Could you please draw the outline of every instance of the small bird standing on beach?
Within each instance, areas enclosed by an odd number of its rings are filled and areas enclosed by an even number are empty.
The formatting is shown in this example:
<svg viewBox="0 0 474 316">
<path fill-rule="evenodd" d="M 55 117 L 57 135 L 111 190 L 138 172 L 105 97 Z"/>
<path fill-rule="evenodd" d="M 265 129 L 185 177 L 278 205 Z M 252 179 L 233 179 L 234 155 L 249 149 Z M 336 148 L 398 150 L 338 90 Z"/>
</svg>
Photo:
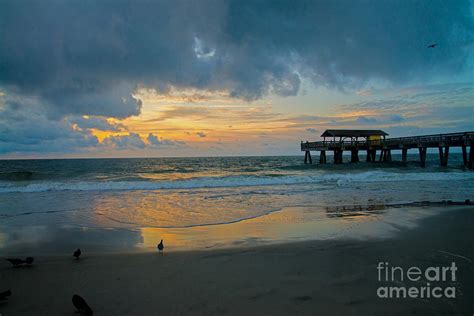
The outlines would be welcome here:
<svg viewBox="0 0 474 316">
<path fill-rule="evenodd" d="M 81 255 L 81 251 L 79 248 L 73 253 L 73 257 L 75 257 L 76 259 L 80 259 L 79 258 Z"/>
<path fill-rule="evenodd" d="M 436 43 L 434 43 L 430 45 L 426 48 L 434 48 L 439 44 Z"/>
<path fill-rule="evenodd" d="M 11 290 L 10 289 L 6 291 L 0 293 L 0 302 L 1 300 L 5 300 L 9 297 L 7 296 L 11 296 L 12 294 Z"/>
<path fill-rule="evenodd" d="M 33 263 L 34 259 L 33 257 L 27 257 L 25 260 L 14 258 L 5 259 L 8 261 L 15 267 L 19 267 L 21 265 L 25 264 L 29 266 L 30 265 Z"/>
<path fill-rule="evenodd" d="M 157 247 L 160 253 L 161 252 L 162 252 L 164 248 L 163 241 L 162 239 L 159 244 L 158 243 Z"/>
<path fill-rule="evenodd" d="M 28 257 L 25 259 L 25 263 L 28 265 L 31 265 L 33 263 L 34 259 L 33 257 Z"/>
<path fill-rule="evenodd" d="M 93 311 L 87 303 L 84 298 L 76 294 L 74 296 L 73 294 L 72 301 L 74 306 L 81 314 L 88 315 L 92 315 L 93 313 Z"/>
<path fill-rule="evenodd" d="M 24 263 L 25 263 L 25 261 L 21 259 L 11 258 L 5 260 L 9 261 L 14 267 L 16 267 Z"/>
</svg>

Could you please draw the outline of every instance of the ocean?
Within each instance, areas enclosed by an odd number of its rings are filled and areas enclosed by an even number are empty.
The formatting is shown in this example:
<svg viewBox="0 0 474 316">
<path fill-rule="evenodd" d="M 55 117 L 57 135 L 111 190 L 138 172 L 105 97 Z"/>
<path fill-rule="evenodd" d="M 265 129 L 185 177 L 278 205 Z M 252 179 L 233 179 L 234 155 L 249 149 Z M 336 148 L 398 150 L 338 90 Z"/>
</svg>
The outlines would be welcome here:
<svg viewBox="0 0 474 316">
<path fill-rule="evenodd" d="M 46 252 L 56 253 L 82 245 L 94 251 L 149 251 L 154 249 L 155 240 L 164 239 L 176 249 L 196 249 L 238 245 L 245 243 L 260 243 L 318 238 L 318 232 L 331 226 L 332 221 L 346 220 L 361 222 L 381 221 L 392 206 L 399 208 L 397 216 L 410 216 L 400 211 L 400 205 L 426 201 L 438 202 L 444 200 L 462 201 L 474 198 L 474 172 L 464 169 L 460 154 L 452 153 L 448 167 L 439 167 L 437 154 L 429 154 L 426 169 L 419 168 L 416 155 L 409 156 L 409 163 L 396 162 L 401 158 L 394 154 L 392 163 L 320 164 L 305 165 L 301 156 L 255 157 L 174 158 L 23 160 L 0 160 L 0 250 L 8 253 L 30 251 L 40 246 Z M 303 224 L 308 221 L 319 224 L 317 233 L 314 226 L 303 229 L 289 224 L 297 222 Z"/>
</svg>

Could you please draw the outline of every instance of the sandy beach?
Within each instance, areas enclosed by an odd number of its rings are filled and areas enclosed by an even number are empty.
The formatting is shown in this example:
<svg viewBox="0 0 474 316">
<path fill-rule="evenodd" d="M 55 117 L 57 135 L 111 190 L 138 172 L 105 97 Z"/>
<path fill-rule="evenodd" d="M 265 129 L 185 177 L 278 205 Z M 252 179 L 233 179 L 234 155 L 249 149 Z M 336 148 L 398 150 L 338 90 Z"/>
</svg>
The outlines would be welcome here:
<svg viewBox="0 0 474 316">
<path fill-rule="evenodd" d="M 5 259 L 0 261 L 0 291 L 11 288 L 13 294 L 9 300 L 0 305 L 0 314 L 6 315 L 48 315 L 75 315 L 71 300 L 72 294 L 78 294 L 84 297 L 97 315 L 296 315 L 366 315 L 373 314 L 460 315 L 473 314 L 474 280 L 472 236 L 474 214 L 472 206 L 457 206 L 439 214 L 421 220 L 416 228 L 402 227 L 398 234 L 389 238 L 320 240 L 255 247 L 200 251 L 102 255 L 85 253 L 81 259 L 76 261 L 68 254 L 61 256 L 36 257 L 34 265 L 29 268 L 12 268 Z M 382 261 L 403 267 L 416 266 L 422 267 L 450 265 L 454 261 L 458 268 L 457 280 L 448 285 L 456 287 L 456 298 L 425 298 L 385 299 L 377 297 L 377 263 Z"/>
</svg>

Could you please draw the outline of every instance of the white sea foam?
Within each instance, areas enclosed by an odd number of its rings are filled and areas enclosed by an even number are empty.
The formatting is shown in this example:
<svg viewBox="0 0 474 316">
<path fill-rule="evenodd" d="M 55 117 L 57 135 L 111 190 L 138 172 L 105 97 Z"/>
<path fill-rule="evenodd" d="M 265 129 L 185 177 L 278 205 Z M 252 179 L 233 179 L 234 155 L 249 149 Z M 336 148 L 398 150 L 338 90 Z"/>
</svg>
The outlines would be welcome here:
<svg viewBox="0 0 474 316">
<path fill-rule="evenodd" d="M 367 171 L 367 172 L 347 174 L 348 175 L 342 175 L 337 181 L 337 185 L 342 186 L 359 182 L 365 183 L 374 182 L 386 182 L 419 181 L 427 181 L 431 182 L 436 181 L 459 180 L 474 180 L 474 174 L 471 172 L 409 172 L 411 173 L 403 172 L 398 173 L 396 172 L 374 171 Z"/>
<path fill-rule="evenodd" d="M 346 174 L 338 173 L 311 175 L 290 175 L 275 177 L 242 175 L 219 177 L 202 177 L 183 180 L 165 181 L 158 182 L 154 181 L 108 181 L 54 182 L 45 181 L 37 182 L 31 182 L 25 185 L 20 185 L 7 182 L 0 183 L 0 193 L 7 193 L 20 192 L 25 193 L 55 191 L 105 191 L 128 190 L 147 190 L 180 189 L 257 186 L 306 184 L 328 182 L 333 182 L 339 186 L 348 186 L 352 183 L 379 182 L 422 181 L 474 180 L 474 174 L 471 172 L 421 172 L 403 173 L 380 171 L 368 171 L 364 172 Z"/>
</svg>

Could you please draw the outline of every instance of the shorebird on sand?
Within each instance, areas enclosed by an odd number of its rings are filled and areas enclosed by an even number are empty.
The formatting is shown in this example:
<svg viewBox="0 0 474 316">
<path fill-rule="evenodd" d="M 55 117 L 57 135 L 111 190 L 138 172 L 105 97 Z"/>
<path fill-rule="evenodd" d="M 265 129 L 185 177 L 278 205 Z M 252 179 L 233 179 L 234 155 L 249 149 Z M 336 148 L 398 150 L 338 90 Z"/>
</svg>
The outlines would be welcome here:
<svg viewBox="0 0 474 316">
<path fill-rule="evenodd" d="M 17 267 L 24 264 L 28 265 L 28 266 L 32 264 L 34 260 L 34 258 L 32 257 L 27 257 L 25 260 L 21 259 L 13 258 L 5 259 L 8 261 L 15 267 Z"/>
<path fill-rule="evenodd" d="M 80 296 L 76 294 L 74 296 L 73 294 L 72 300 L 74 307 L 82 314 L 87 315 L 89 316 L 93 314 L 93 311 L 89 306 L 85 300 L 85 299 Z"/>
<path fill-rule="evenodd" d="M 25 263 L 25 261 L 21 259 L 14 258 L 5 259 L 8 261 L 15 267 L 19 266 L 20 265 Z"/>
<path fill-rule="evenodd" d="M 0 301 L 2 300 L 6 300 L 8 297 L 12 295 L 12 293 L 10 289 L 9 290 L 2 292 L 0 292 Z"/>
<path fill-rule="evenodd" d="M 79 248 L 73 253 L 73 257 L 75 257 L 76 259 L 80 259 L 79 258 L 81 255 L 81 251 Z"/>
<path fill-rule="evenodd" d="M 159 244 L 157 246 L 159 252 L 162 252 L 164 248 L 163 241 L 162 239 Z"/>
</svg>

